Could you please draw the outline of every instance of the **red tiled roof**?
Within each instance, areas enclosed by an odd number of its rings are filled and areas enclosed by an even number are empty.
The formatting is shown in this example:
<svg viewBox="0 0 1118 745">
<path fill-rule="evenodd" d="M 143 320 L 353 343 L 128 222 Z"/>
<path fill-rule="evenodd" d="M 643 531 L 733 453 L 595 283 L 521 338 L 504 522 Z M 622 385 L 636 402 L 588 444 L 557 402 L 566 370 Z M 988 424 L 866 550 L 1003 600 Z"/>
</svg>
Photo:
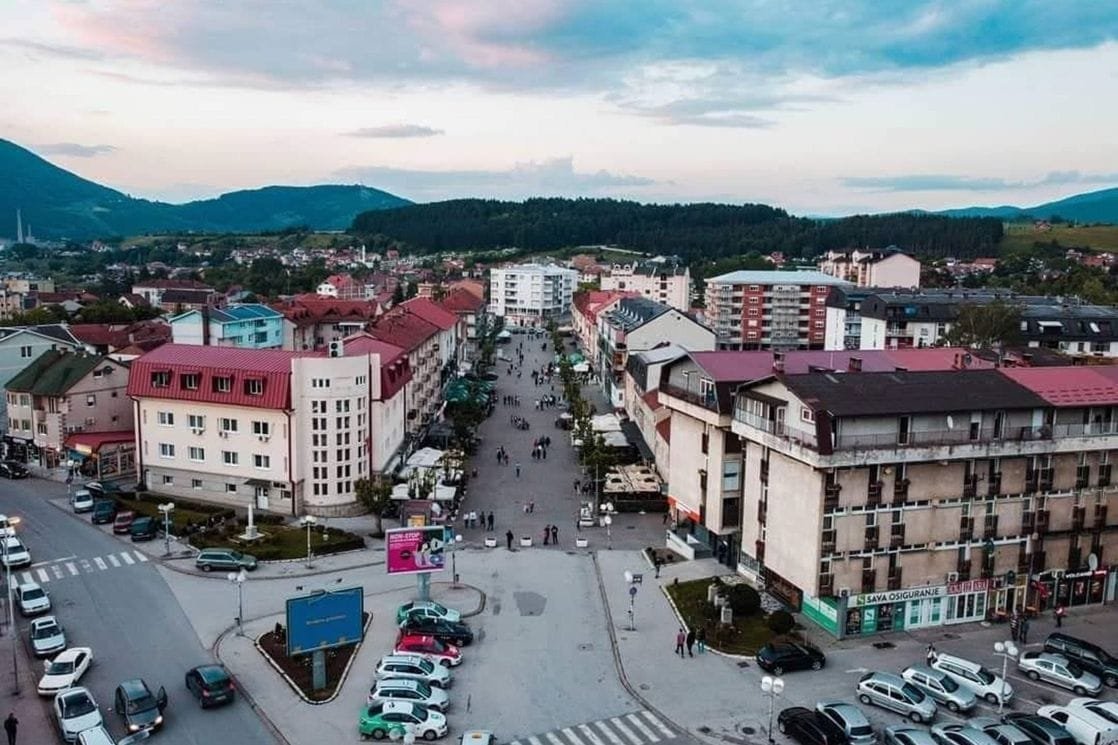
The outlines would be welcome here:
<svg viewBox="0 0 1118 745">
<path fill-rule="evenodd" d="M 75 449 L 79 446 L 83 446 L 96 453 L 102 445 L 116 443 L 127 443 L 135 440 L 135 435 L 132 429 L 118 431 L 104 432 L 85 432 L 73 433 L 67 436 L 64 441 L 64 447 L 68 449 Z"/>
<path fill-rule="evenodd" d="M 1118 369 L 1107 366 L 1074 366 L 1072 367 L 1006 368 L 999 369 L 1002 374 L 1038 395 L 1051 405 L 1058 407 L 1073 407 L 1099 405 L 1114 405 L 1118 400 Z"/>
<path fill-rule="evenodd" d="M 645 393 L 641 398 L 651 410 L 655 411 L 661 407 L 658 396 L 658 390 L 654 389 Z"/>
<path fill-rule="evenodd" d="M 461 287 L 455 287 L 450 290 L 440 302 L 440 305 L 445 309 L 451 312 L 476 312 L 485 307 L 484 299 L 478 296 L 466 289 Z"/>
<path fill-rule="evenodd" d="M 397 346 L 375 338 L 366 332 L 360 332 L 344 339 L 344 352 L 347 356 L 361 354 L 376 354 L 380 355 L 381 400 L 391 399 L 412 377 L 412 372 L 405 350 Z"/>
<path fill-rule="evenodd" d="M 402 348 L 410 352 L 416 350 L 426 341 L 439 333 L 439 327 L 408 311 L 401 307 L 397 306 L 383 315 L 374 322 L 368 330 L 373 337 Z"/>
<path fill-rule="evenodd" d="M 461 279 L 450 284 L 451 289 L 463 289 L 481 299 L 484 300 L 485 290 L 485 284 L 479 281 L 470 279 Z"/>
<path fill-rule="evenodd" d="M 402 303 L 402 308 L 409 312 L 438 327 L 442 330 L 451 330 L 458 324 L 458 319 L 455 314 L 442 307 L 429 297 L 416 297 Z"/>
<path fill-rule="evenodd" d="M 344 300 L 310 294 L 296 296 L 282 303 L 272 306 L 299 327 L 316 323 L 341 321 L 370 320 L 376 317 L 378 304 L 363 300 Z"/>
</svg>

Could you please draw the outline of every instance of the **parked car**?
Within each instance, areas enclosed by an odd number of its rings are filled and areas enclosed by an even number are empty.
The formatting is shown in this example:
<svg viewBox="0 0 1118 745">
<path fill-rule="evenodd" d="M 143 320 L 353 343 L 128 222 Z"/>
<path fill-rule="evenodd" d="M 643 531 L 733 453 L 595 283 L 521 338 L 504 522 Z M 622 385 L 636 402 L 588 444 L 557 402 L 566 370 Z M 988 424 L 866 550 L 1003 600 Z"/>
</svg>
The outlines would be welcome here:
<svg viewBox="0 0 1118 745">
<path fill-rule="evenodd" d="M 928 694 L 939 704 L 946 706 L 951 712 L 968 711 L 974 708 L 977 702 L 975 695 L 972 691 L 959 685 L 953 678 L 945 673 L 923 665 L 917 665 L 906 668 L 902 673 L 902 677 Z"/>
<path fill-rule="evenodd" d="M 99 708 L 90 691 L 83 687 L 74 687 L 56 694 L 53 704 L 53 711 L 63 739 L 69 743 L 75 742 L 79 732 L 103 725 L 103 719 Z"/>
<path fill-rule="evenodd" d="M 417 655 L 407 654 L 391 654 L 384 657 L 379 661 L 375 671 L 375 679 L 398 678 L 409 678 L 421 680 L 431 685 L 446 689 L 451 685 L 451 676 L 449 671 L 446 667 L 434 663 L 427 659 Z"/>
<path fill-rule="evenodd" d="M 406 729 L 411 729 L 415 736 L 428 740 L 433 740 L 446 735 L 448 730 L 445 715 L 418 704 L 407 702 L 391 701 L 368 705 L 362 711 L 358 725 L 359 735 L 364 739 L 372 738 L 378 740 L 391 736 L 395 739 L 405 733 Z"/>
<path fill-rule="evenodd" d="M 5 515 L 0 514 L 0 537 L 9 536 L 15 536 L 15 531 L 14 522 L 11 520 Z M 17 518 L 15 522 L 19 522 Z"/>
<path fill-rule="evenodd" d="M 11 479 L 21 479 L 29 477 L 28 469 L 21 463 L 14 461 L 4 461 L 0 463 L 0 477 Z"/>
<path fill-rule="evenodd" d="M 30 637 L 33 651 L 36 657 L 46 657 L 63 650 L 66 646 L 66 637 L 63 629 L 53 614 L 32 620 L 30 626 Z"/>
<path fill-rule="evenodd" d="M 816 711 L 803 707 L 789 707 L 780 712 L 777 719 L 778 731 L 803 745 L 845 745 L 847 741 L 845 734 L 833 721 Z"/>
<path fill-rule="evenodd" d="M 158 536 L 160 527 L 158 523 L 153 517 L 138 517 L 133 520 L 129 529 L 129 533 L 132 541 L 135 542 L 153 540 Z"/>
<path fill-rule="evenodd" d="M 932 736 L 939 745 L 998 745 L 997 741 L 983 730 L 968 724 L 949 723 L 934 726 L 930 729 Z"/>
<path fill-rule="evenodd" d="M 105 524 L 112 523 L 115 519 L 117 515 L 117 505 L 114 499 L 99 499 L 94 502 L 90 521 L 94 524 Z"/>
<path fill-rule="evenodd" d="M 1084 669 L 1100 678 L 1108 687 L 1118 687 L 1118 660 L 1101 647 L 1093 643 L 1062 633 L 1053 633 L 1045 640 L 1044 651 L 1060 654 L 1077 663 Z"/>
<path fill-rule="evenodd" d="M 391 700 L 409 701 L 419 703 L 442 712 L 446 711 L 449 706 L 449 697 L 446 691 L 440 688 L 429 685 L 421 680 L 404 678 L 378 680 L 371 689 L 367 699 L 368 704 Z"/>
<path fill-rule="evenodd" d="M 864 704 L 873 704 L 899 713 L 917 723 L 930 722 L 934 717 L 936 710 L 935 702 L 918 688 L 899 676 L 891 673 L 877 672 L 870 672 L 861 677 L 857 686 L 859 700 Z"/>
<path fill-rule="evenodd" d="M 120 485 L 112 482 L 100 481 L 92 481 L 84 484 L 83 488 L 91 493 L 96 499 L 111 497 L 124 494 L 125 492 Z"/>
<path fill-rule="evenodd" d="M 147 730 L 142 730 L 115 741 L 103 724 L 78 733 L 77 745 L 134 745 L 148 738 L 151 733 Z"/>
<path fill-rule="evenodd" d="M 1028 735 L 1035 745 L 1076 745 L 1075 739 L 1064 727 L 1052 720 L 1035 714 L 1015 713 L 1009 713 L 1002 717 L 1003 721 L 1013 725 Z"/>
<path fill-rule="evenodd" d="M 1012 686 L 1000 676 L 979 664 L 963 658 L 939 652 L 931 667 L 947 674 L 962 686 L 971 690 L 977 696 L 982 698 L 992 705 L 1009 702 L 1013 696 Z"/>
<path fill-rule="evenodd" d="M 80 489 L 70 494 L 70 504 L 74 512 L 79 514 L 92 511 L 95 501 L 93 496 L 88 490 Z"/>
<path fill-rule="evenodd" d="M 126 534 L 130 532 L 132 524 L 136 518 L 136 513 L 132 511 L 118 511 L 113 520 L 113 530 L 114 534 Z"/>
<path fill-rule="evenodd" d="M 851 703 L 840 701 L 824 701 L 816 703 L 816 711 L 829 719 L 842 730 L 851 745 L 872 745 L 876 742 L 877 738 L 868 719 L 859 707 Z"/>
<path fill-rule="evenodd" d="M 129 733 L 145 729 L 155 730 L 161 727 L 164 721 L 163 712 L 167 704 L 166 690 L 162 686 L 155 695 L 141 677 L 123 681 L 117 686 L 114 696 L 114 710 L 121 716 Z"/>
<path fill-rule="evenodd" d="M 15 568 L 29 566 L 32 562 L 32 560 L 30 552 L 19 538 L 10 535 L 3 538 L 5 546 L 0 554 L 0 560 L 6 567 Z"/>
<path fill-rule="evenodd" d="M 882 731 L 884 745 L 938 745 L 927 729 L 902 724 L 885 727 Z"/>
<path fill-rule="evenodd" d="M 185 674 L 185 685 L 187 689 L 196 699 L 203 709 L 213 705 L 232 702 L 235 697 L 235 688 L 231 677 L 226 669 L 220 665 L 209 664 L 194 667 Z"/>
<path fill-rule="evenodd" d="M 1118 723 L 1111 720 L 1105 709 L 1097 713 L 1088 708 L 1067 706 L 1047 705 L 1039 708 L 1036 714 L 1052 721 L 1064 728 L 1075 740 L 1080 745 L 1114 745 L 1118 740 Z"/>
<path fill-rule="evenodd" d="M 810 644 L 797 642 L 772 642 L 765 645 L 757 652 L 757 663 L 761 668 L 776 675 L 781 675 L 786 671 L 811 669 L 820 670 L 825 664 L 825 656 L 820 650 Z"/>
<path fill-rule="evenodd" d="M 474 636 L 472 630 L 463 622 L 454 622 L 443 619 L 416 617 L 409 617 L 401 628 L 403 632 L 410 635 L 414 634 L 432 636 L 442 642 L 460 647 L 469 645 L 473 640 Z"/>
<path fill-rule="evenodd" d="M 205 548 L 200 551 L 195 561 L 196 567 L 206 572 L 212 571 L 213 569 L 234 570 L 245 569 L 249 571 L 256 570 L 258 563 L 256 557 L 231 548 Z"/>
<path fill-rule="evenodd" d="M 461 622 L 461 613 L 454 609 L 448 608 L 434 601 L 412 601 L 399 606 L 397 612 L 397 625 L 402 626 L 407 619 L 412 617 L 427 618 L 439 618 L 454 622 Z"/>
<path fill-rule="evenodd" d="M 1095 698 L 1074 698 L 1065 705 L 1070 709 L 1078 712 L 1081 710 L 1089 713 L 1104 719 L 1111 723 L 1113 727 L 1118 727 L 1118 702 L 1102 700 Z"/>
<path fill-rule="evenodd" d="M 39 681 L 37 689 L 38 694 L 43 696 L 54 695 L 59 691 L 69 688 L 76 684 L 92 664 L 93 658 L 91 649 L 84 647 L 72 647 L 61 652 L 52 659 L 44 663 L 44 674 Z"/>
<path fill-rule="evenodd" d="M 1103 689 L 1100 679 L 1062 655 L 1042 652 L 1023 652 L 1018 659 L 1018 667 L 1026 676 L 1035 681 L 1044 681 L 1073 691 L 1077 696 L 1096 695 Z"/>
<path fill-rule="evenodd" d="M 461 652 L 456 646 L 445 644 L 432 636 L 418 635 L 412 635 L 401 631 L 393 651 L 399 654 L 417 654 L 447 667 L 452 667 L 461 664 L 462 660 Z"/>
<path fill-rule="evenodd" d="M 1007 724 L 994 717 L 975 717 L 968 720 L 967 724 L 986 733 L 1000 745 L 1033 745 L 1032 740 L 1025 732 L 1011 724 Z"/>
<path fill-rule="evenodd" d="M 17 585 L 14 591 L 16 601 L 21 613 L 25 617 L 47 612 L 51 609 L 51 602 L 48 592 L 35 582 L 31 581 Z"/>
</svg>

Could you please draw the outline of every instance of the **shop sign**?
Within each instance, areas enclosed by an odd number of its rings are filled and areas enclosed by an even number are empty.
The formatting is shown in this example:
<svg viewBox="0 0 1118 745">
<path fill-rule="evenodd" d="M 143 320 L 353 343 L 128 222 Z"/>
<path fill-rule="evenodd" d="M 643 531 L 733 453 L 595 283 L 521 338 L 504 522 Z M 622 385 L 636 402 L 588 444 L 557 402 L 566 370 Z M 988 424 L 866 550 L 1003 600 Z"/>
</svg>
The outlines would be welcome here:
<svg viewBox="0 0 1118 745">
<path fill-rule="evenodd" d="M 1108 571 L 1104 568 L 1094 570 L 1087 570 L 1071 573 L 1065 573 L 1063 576 L 1065 580 L 1080 579 L 1105 575 Z"/>
<path fill-rule="evenodd" d="M 922 587 L 866 594 L 855 596 L 852 601 L 852 605 L 859 606 L 867 606 L 888 603 L 894 603 L 920 599 L 940 597 L 946 594 L 947 586 L 936 586 L 932 587 Z"/>
<path fill-rule="evenodd" d="M 946 586 L 946 594 L 951 595 L 966 594 L 980 592 L 984 592 L 990 590 L 992 585 L 991 580 L 986 578 L 962 581 L 951 583 Z"/>
</svg>

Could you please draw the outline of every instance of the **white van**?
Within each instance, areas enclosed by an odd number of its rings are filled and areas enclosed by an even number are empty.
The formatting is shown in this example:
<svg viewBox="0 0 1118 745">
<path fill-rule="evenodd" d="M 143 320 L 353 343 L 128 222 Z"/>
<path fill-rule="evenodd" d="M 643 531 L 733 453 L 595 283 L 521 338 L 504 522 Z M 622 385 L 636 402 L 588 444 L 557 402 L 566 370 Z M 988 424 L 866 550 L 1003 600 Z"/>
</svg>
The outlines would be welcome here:
<svg viewBox="0 0 1118 745">
<path fill-rule="evenodd" d="M 1115 723 L 1083 706 L 1075 708 L 1049 705 L 1038 709 L 1037 714 L 1058 723 L 1064 727 L 1080 745 L 1113 745 L 1118 742 L 1118 728 Z"/>
</svg>

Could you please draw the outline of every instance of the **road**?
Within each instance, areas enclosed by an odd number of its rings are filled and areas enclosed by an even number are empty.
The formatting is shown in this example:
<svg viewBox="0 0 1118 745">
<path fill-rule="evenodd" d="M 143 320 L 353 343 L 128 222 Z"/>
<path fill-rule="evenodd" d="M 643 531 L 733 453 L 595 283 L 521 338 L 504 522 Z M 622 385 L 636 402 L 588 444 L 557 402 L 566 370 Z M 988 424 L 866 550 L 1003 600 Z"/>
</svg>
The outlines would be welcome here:
<svg viewBox="0 0 1118 745">
<path fill-rule="evenodd" d="M 114 687 L 125 678 L 142 677 L 154 691 L 165 685 L 169 699 L 164 730 L 158 736 L 165 741 L 189 745 L 219 742 L 260 745 L 276 742 L 243 700 L 232 706 L 202 711 L 182 685 L 186 669 L 212 660 L 156 567 L 157 562 L 136 551 L 128 540 L 123 541 L 90 524 L 87 516 L 74 516 L 48 501 L 65 495 L 65 485 L 37 479 L 0 482 L 0 510 L 22 518 L 19 533 L 33 555 L 34 567 L 13 574 L 21 580 L 32 577 L 46 588 L 71 646 L 89 646 L 94 652 L 94 665 L 82 681 L 100 704 L 110 731 L 119 736 L 125 733 L 120 718 L 111 711 Z M 34 705 L 49 709 L 49 700 L 36 701 L 35 692 L 25 688 L 19 702 L 11 704 L 18 713 Z M 8 638 L 0 644 L 0 681 L 11 682 Z M 16 615 L 16 626 L 25 637 L 27 622 Z"/>
</svg>

